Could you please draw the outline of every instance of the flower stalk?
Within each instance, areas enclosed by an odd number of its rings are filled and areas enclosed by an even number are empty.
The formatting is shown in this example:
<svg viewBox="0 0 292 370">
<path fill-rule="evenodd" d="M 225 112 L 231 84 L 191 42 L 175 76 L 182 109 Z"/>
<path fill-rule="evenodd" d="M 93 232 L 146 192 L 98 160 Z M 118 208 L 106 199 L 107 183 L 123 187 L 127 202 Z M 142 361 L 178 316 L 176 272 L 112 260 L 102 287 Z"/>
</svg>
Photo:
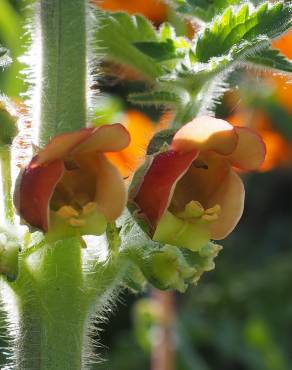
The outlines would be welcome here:
<svg viewBox="0 0 292 370">
<path fill-rule="evenodd" d="M 16 368 L 23 370 L 33 369 L 40 370 L 79 370 L 84 367 L 83 356 L 86 350 L 85 342 L 87 325 L 89 317 L 89 299 L 86 298 L 81 253 L 81 239 L 76 237 L 48 243 L 39 248 L 26 249 L 21 253 L 18 278 L 9 285 L 15 293 L 19 317 L 19 334 L 16 342 L 14 355 Z M 55 135 L 85 127 L 86 122 L 86 0 L 63 1 L 59 0 L 40 0 L 39 20 L 41 31 L 42 56 L 41 60 L 40 97 L 39 145 L 43 146 Z M 5 156 L 2 169 L 5 189 L 11 189 L 8 167 L 9 159 L 8 154 L 4 152 Z M 11 218 L 12 212 L 11 198 L 6 197 L 5 213 Z"/>
<path fill-rule="evenodd" d="M 81 263 L 81 250 L 79 240 L 74 238 L 59 242 L 55 245 L 48 245 L 32 253 L 35 263 L 25 258 L 21 260 L 19 277 L 11 286 L 17 296 L 20 319 L 20 331 L 16 347 L 17 368 L 21 370 L 35 369 L 42 370 L 55 370 L 74 369 L 78 370 L 82 368 L 82 358 L 84 346 L 87 308 L 87 301 L 84 290 Z"/>
</svg>

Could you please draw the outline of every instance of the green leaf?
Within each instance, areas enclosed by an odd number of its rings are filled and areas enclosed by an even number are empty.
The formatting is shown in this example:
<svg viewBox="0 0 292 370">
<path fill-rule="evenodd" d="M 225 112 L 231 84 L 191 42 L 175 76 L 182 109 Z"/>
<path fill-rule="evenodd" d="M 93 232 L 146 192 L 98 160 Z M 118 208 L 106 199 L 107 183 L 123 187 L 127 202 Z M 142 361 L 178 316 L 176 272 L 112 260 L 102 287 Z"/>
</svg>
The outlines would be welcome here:
<svg viewBox="0 0 292 370">
<path fill-rule="evenodd" d="M 247 58 L 247 62 L 249 62 L 256 66 L 262 67 L 266 67 L 277 70 L 283 72 L 292 72 L 292 62 L 283 55 L 281 54 L 279 50 L 268 48 L 269 49 L 264 49 L 254 55 L 250 56 Z"/>
<path fill-rule="evenodd" d="M 157 42 L 137 42 L 133 44 L 143 53 L 149 56 L 157 61 L 163 61 L 180 58 L 184 56 L 184 53 L 178 49 L 176 47 L 173 40 L 169 39 L 165 40 L 167 41 Z"/>
<path fill-rule="evenodd" d="M 128 98 L 129 101 L 136 104 L 147 105 L 157 105 L 174 106 L 180 103 L 181 99 L 181 97 L 177 94 L 173 92 L 165 91 L 151 91 L 147 93 L 142 93 L 130 94 Z"/>
<path fill-rule="evenodd" d="M 239 0 L 215 0 L 211 1 L 205 0 L 175 0 L 171 2 L 173 2 L 176 7 L 176 11 L 185 15 L 192 16 L 201 20 L 205 22 L 212 21 L 213 17 L 223 12 L 227 7 L 240 4 L 243 1 Z"/>
<path fill-rule="evenodd" d="M 96 44 L 99 55 L 134 68 L 145 76 L 151 79 L 154 79 L 162 73 L 161 67 L 154 63 L 152 58 L 140 51 L 135 45 L 135 43 L 160 41 L 156 32 L 156 31 L 150 22 L 141 16 L 130 16 L 125 13 L 111 13 L 98 11 L 99 22 L 95 35 Z"/>
<path fill-rule="evenodd" d="M 237 9 L 228 8 L 221 17 L 216 18 L 210 27 L 209 24 L 198 37 L 195 51 L 195 55 L 198 61 L 202 62 L 206 62 L 214 57 L 218 57 L 227 53 L 235 45 L 245 41 L 254 41 L 258 36 L 266 37 L 270 39 L 278 36 L 285 31 L 288 30 L 292 23 L 291 13 L 292 9 L 291 5 L 280 2 L 274 4 L 264 3 L 255 10 L 251 4 L 246 4 Z"/>
</svg>

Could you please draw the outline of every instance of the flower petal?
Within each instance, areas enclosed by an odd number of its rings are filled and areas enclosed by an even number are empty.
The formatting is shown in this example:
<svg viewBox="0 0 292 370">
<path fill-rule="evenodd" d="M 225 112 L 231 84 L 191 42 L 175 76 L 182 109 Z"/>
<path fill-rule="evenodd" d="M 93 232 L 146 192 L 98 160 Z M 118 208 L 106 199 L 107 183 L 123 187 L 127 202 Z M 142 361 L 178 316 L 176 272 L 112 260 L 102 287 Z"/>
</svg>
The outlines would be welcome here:
<svg viewBox="0 0 292 370">
<path fill-rule="evenodd" d="M 236 147 L 238 138 L 233 126 L 223 120 L 207 116 L 203 116 L 193 120 L 178 130 L 173 139 L 172 148 L 177 151 L 186 152 L 196 149 L 202 151 L 207 151 L 211 150 L 224 155 L 228 155 L 234 151 Z"/>
<path fill-rule="evenodd" d="M 125 148 L 129 145 L 130 141 L 130 136 L 128 131 L 123 125 L 119 124 L 112 124 L 108 125 L 104 125 L 94 129 L 91 135 L 82 142 L 74 149 L 73 154 L 77 153 L 100 152 L 114 152 L 119 151 Z"/>
<path fill-rule="evenodd" d="M 36 162 L 39 166 L 45 163 L 49 163 L 57 159 L 62 159 L 71 153 L 72 150 L 79 144 L 87 138 L 91 136 L 95 129 L 93 128 L 85 128 L 80 130 L 66 133 L 55 136 L 45 147 L 45 148 L 40 150 L 36 158 Z"/>
<path fill-rule="evenodd" d="M 218 220 L 213 222 L 210 224 L 211 236 L 212 239 L 219 240 L 223 239 L 230 234 L 237 224 L 242 216 L 244 205 L 245 192 L 244 187 L 242 181 L 238 175 L 231 169 L 229 173 L 213 195 L 209 200 L 207 206 L 211 207 L 219 203 L 221 209 Z"/>
<path fill-rule="evenodd" d="M 123 179 L 118 170 L 103 154 L 97 153 L 92 153 L 90 156 L 78 153 L 77 161 L 80 166 L 95 175 L 96 187 L 95 200 L 99 209 L 109 221 L 114 221 L 120 216 L 124 209 L 127 201 L 127 191 Z"/>
<path fill-rule="evenodd" d="M 49 203 L 56 186 L 62 177 L 64 172 L 64 163 L 60 160 L 56 160 L 45 166 L 36 165 L 37 158 L 35 157 L 26 168 L 20 178 L 19 184 L 15 194 L 15 204 L 21 217 L 29 224 L 46 232 L 48 231 L 49 217 Z"/>
<path fill-rule="evenodd" d="M 146 150 L 150 140 L 157 129 L 157 128 L 146 115 L 138 111 L 130 110 L 125 115 L 122 123 L 126 128 L 130 134 L 131 138 L 131 142 L 126 148 L 118 152 L 113 152 L 105 154 L 109 160 L 117 166 L 123 176 L 127 177 L 133 174 L 136 169 L 143 163 L 145 156 Z"/>
<path fill-rule="evenodd" d="M 161 153 L 155 156 L 149 168 L 144 177 L 141 185 L 133 200 L 138 205 L 142 212 L 148 219 L 153 227 L 155 227 L 157 223 L 168 207 L 176 184 L 189 168 L 193 161 L 197 157 L 198 152 L 194 150 L 188 153 L 181 153 L 173 151 L 169 151 Z"/>
<path fill-rule="evenodd" d="M 232 165 L 244 170 L 254 170 L 260 167 L 263 162 L 265 158 L 266 152 L 266 148 L 265 144 L 260 135 L 259 135 L 254 131 L 246 127 L 235 127 L 236 132 L 238 136 L 238 141 L 236 149 L 228 157 L 228 158 Z"/>
<path fill-rule="evenodd" d="M 98 155 L 98 174 L 96 184 L 96 201 L 99 207 L 105 216 L 109 221 L 113 221 L 117 219 L 122 213 L 126 205 L 127 199 L 127 193 L 125 185 L 123 179 L 120 174 L 117 168 L 108 161 L 103 155 Z"/>
<path fill-rule="evenodd" d="M 182 212 L 187 204 L 192 201 L 198 201 L 205 209 L 210 207 L 208 201 L 213 195 L 217 188 L 221 186 L 222 182 L 224 181 L 230 170 L 230 163 L 221 156 L 213 152 L 207 152 L 199 155 L 187 172 L 177 184 L 171 201 L 170 210 L 176 213 Z"/>
</svg>

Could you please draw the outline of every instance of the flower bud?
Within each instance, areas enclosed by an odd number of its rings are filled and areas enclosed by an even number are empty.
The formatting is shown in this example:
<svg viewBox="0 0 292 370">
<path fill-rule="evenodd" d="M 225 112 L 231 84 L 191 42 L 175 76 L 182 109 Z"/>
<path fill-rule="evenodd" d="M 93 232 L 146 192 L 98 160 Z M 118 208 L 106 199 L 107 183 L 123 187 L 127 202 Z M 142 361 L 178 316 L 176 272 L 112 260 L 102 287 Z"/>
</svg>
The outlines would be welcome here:
<svg viewBox="0 0 292 370">
<path fill-rule="evenodd" d="M 5 109 L 4 105 L 0 102 L 0 148 L 11 144 L 14 138 L 17 134 L 17 131 L 16 122 L 15 118 L 11 116 L 9 112 Z"/>
<path fill-rule="evenodd" d="M 175 289 L 183 293 L 187 288 L 188 283 L 193 280 L 197 273 L 196 268 L 188 264 L 181 251 L 176 247 L 169 245 L 165 245 L 162 249 L 151 251 L 142 262 L 140 267 L 143 273 L 150 283 L 161 290 L 171 289 Z"/>
<path fill-rule="evenodd" d="M 6 276 L 8 280 L 13 281 L 16 279 L 18 272 L 18 256 L 20 249 L 20 247 L 16 238 L 12 236 L 5 232 L 0 232 L 0 273 Z"/>
</svg>

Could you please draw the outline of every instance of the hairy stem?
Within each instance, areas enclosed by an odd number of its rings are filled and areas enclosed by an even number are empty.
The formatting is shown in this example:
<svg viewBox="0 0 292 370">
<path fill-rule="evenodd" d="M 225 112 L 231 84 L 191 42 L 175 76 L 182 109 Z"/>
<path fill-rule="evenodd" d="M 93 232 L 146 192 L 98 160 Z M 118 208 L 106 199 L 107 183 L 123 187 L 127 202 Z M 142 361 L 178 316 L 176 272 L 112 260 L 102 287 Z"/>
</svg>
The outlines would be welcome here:
<svg viewBox="0 0 292 370">
<path fill-rule="evenodd" d="M 64 0 L 40 0 L 40 13 L 42 44 L 41 97 L 40 128 L 39 129 L 40 143 L 44 144 L 54 135 L 69 131 L 73 131 L 86 126 L 86 11 L 85 0 L 76 0 L 72 1 Z"/>
<path fill-rule="evenodd" d="M 80 370 L 82 366 L 82 361 L 88 310 L 88 301 L 84 293 L 84 286 L 81 262 L 81 251 L 79 239 L 67 239 L 51 246 L 47 245 L 43 248 L 33 253 L 29 259 L 25 258 L 21 263 L 21 273 L 16 282 L 11 284 L 18 298 L 18 305 L 20 320 L 20 333 L 17 345 L 16 362 L 18 370 Z"/>
</svg>

